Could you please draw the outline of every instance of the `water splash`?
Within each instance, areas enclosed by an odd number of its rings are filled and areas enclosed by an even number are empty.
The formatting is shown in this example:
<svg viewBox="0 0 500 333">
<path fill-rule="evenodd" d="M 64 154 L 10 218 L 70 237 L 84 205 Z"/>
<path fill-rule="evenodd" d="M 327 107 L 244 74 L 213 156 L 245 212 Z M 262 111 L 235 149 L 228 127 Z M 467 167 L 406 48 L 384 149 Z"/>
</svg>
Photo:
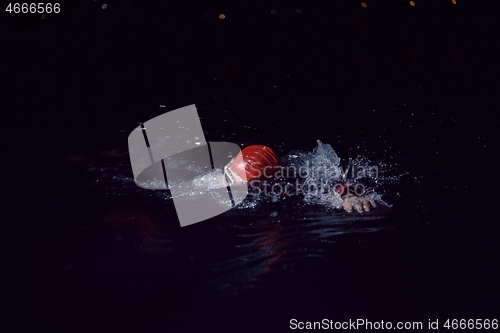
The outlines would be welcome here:
<svg viewBox="0 0 500 333">
<path fill-rule="evenodd" d="M 352 191 L 357 195 L 365 197 L 387 207 L 391 206 L 381 199 L 381 195 L 375 192 L 376 185 L 383 185 L 386 181 L 394 179 L 388 176 L 384 176 L 384 165 L 380 163 L 376 164 L 364 157 L 359 157 L 349 160 L 347 165 L 342 167 L 340 158 L 329 144 L 324 144 L 319 140 L 317 140 L 317 146 L 310 152 L 292 151 L 283 158 L 283 163 L 285 168 L 294 167 L 305 172 L 299 172 L 298 176 L 300 189 L 305 189 L 304 200 L 307 203 L 318 204 L 328 207 L 342 208 L 342 199 L 337 190 L 340 186 L 347 184 L 353 185 Z"/>
</svg>

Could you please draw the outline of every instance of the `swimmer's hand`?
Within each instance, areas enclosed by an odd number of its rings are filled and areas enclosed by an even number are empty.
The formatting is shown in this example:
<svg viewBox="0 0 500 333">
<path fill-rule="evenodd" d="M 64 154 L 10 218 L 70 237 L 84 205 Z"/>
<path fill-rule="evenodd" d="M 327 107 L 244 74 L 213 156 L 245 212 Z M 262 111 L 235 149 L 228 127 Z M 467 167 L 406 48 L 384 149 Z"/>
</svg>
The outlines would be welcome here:
<svg viewBox="0 0 500 333">
<path fill-rule="evenodd" d="M 370 210 L 370 204 L 373 208 L 378 207 L 374 200 L 372 196 L 359 197 L 352 194 L 347 194 L 342 197 L 342 206 L 337 208 L 344 208 L 345 211 L 350 213 L 353 211 L 353 207 L 358 213 L 369 212 Z"/>
</svg>

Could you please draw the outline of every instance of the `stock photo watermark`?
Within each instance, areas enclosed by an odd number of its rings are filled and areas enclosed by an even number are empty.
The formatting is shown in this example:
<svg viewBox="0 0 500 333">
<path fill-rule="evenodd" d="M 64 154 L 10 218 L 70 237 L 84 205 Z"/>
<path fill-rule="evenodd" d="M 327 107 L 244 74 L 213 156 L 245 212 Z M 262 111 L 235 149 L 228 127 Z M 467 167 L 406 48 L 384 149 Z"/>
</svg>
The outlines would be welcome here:
<svg viewBox="0 0 500 333">
<path fill-rule="evenodd" d="M 322 179 L 346 179 L 349 174 L 352 179 L 369 177 L 374 178 L 378 178 L 378 166 L 365 166 L 357 165 L 359 166 L 348 165 L 345 169 L 341 166 L 337 168 L 335 165 L 329 166 L 319 166 L 311 167 L 309 161 L 304 165 L 297 167 L 293 165 L 279 168 L 276 170 L 271 166 L 265 166 L 262 170 L 253 168 L 253 166 L 249 166 L 251 170 L 257 173 L 257 178 L 275 179 L 288 178 L 303 178 L 314 177 Z"/>
<path fill-rule="evenodd" d="M 366 186 L 359 182 L 347 185 L 341 181 L 346 179 L 349 174 L 352 179 L 367 178 L 365 177 L 378 178 L 378 166 L 347 166 L 346 168 L 333 166 L 322 166 L 312 168 L 308 162 L 298 167 L 292 165 L 275 169 L 267 165 L 262 171 L 258 169 L 250 168 L 258 174 L 259 180 L 253 180 L 248 183 L 254 191 L 249 192 L 250 195 L 278 196 L 285 195 L 289 197 L 303 195 L 307 198 L 329 192 L 333 190 L 340 194 L 352 194 L 358 196 L 363 196 L 366 192 Z M 271 183 L 267 180 L 278 179 L 291 179 L 295 178 L 295 184 L 291 183 L 284 184 L 278 183 Z M 316 180 L 309 183 L 305 181 L 299 181 L 299 179 L 308 180 Z"/>
<path fill-rule="evenodd" d="M 297 178 L 295 184 L 289 183 L 283 185 L 279 183 L 270 184 L 268 181 L 259 181 L 253 180 L 249 182 L 250 186 L 256 192 L 249 192 L 250 195 L 257 196 L 278 196 L 285 195 L 289 197 L 294 196 L 298 196 L 302 194 L 308 198 L 320 195 L 322 193 L 330 192 L 332 189 L 340 194 L 346 193 L 347 194 L 353 194 L 357 196 L 363 196 L 366 192 L 366 187 L 363 183 L 358 183 L 346 185 L 339 183 L 332 184 L 323 180 L 321 180 L 319 185 L 300 183 Z"/>
</svg>

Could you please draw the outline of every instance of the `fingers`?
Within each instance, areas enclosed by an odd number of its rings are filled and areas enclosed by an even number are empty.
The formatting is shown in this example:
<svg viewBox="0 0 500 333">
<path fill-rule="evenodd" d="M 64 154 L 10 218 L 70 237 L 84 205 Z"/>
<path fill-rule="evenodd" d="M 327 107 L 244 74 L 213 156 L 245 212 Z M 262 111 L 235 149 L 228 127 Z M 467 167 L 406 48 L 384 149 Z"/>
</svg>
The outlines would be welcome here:
<svg viewBox="0 0 500 333">
<path fill-rule="evenodd" d="M 360 200 L 359 199 L 352 196 L 344 198 L 344 204 L 343 202 L 344 210 L 345 210 L 350 213 L 353 211 L 353 208 L 360 213 L 364 212 L 363 211 L 362 204 Z"/>
<path fill-rule="evenodd" d="M 371 211 L 370 210 L 370 205 L 368 201 L 366 200 L 362 200 L 363 205 L 363 209 L 367 212 Z"/>
<path fill-rule="evenodd" d="M 352 196 L 348 196 L 350 197 L 344 197 L 343 200 L 343 207 L 346 212 L 350 213 L 354 210 L 355 210 L 359 213 L 367 212 L 371 211 L 370 204 L 374 207 L 378 207 L 373 199 L 360 198 Z"/>
<path fill-rule="evenodd" d="M 377 206 L 376 202 L 375 202 L 373 193 L 370 194 L 365 197 L 374 208 L 378 207 Z"/>
<path fill-rule="evenodd" d="M 357 199 L 354 205 L 355 208 L 358 213 L 363 213 L 363 211 L 362 200 L 358 199 L 358 201 Z"/>
<path fill-rule="evenodd" d="M 353 209 L 353 207 L 350 201 L 350 198 L 348 198 L 344 200 L 343 206 L 345 211 L 349 213 L 351 213 Z"/>
</svg>

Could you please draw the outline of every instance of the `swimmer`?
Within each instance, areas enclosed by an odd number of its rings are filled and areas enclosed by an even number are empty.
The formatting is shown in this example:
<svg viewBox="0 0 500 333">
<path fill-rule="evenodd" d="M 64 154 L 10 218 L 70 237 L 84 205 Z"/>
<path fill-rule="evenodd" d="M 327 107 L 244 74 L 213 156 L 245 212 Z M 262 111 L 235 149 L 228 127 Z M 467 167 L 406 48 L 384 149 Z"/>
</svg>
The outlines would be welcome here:
<svg viewBox="0 0 500 333">
<path fill-rule="evenodd" d="M 242 183 L 244 178 L 249 182 L 255 180 L 260 180 L 276 178 L 272 176 L 280 173 L 278 171 L 281 167 L 277 155 L 272 149 L 266 146 L 258 145 L 253 145 L 245 148 L 239 153 L 237 157 L 229 162 L 223 170 L 229 183 Z M 337 191 L 341 196 L 342 202 L 336 205 L 336 209 L 343 209 L 347 212 L 351 213 L 355 210 L 360 213 L 369 212 L 372 207 L 376 209 L 377 205 L 372 194 L 367 195 L 362 197 L 351 194 L 347 189 L 353 185 L 347 184 L 338 188 Z"/>
<path fill-rule="evenodd" d="M 224 169 L 224 173 L 226 180 L 220 179 L 215 182 L 219 184 L 230 184 L 243 183 L 245 176 L 247 182 L 254 180 L 269 180 L 279 178 L 273 176 L 279 174 L 279 170 L 282 168 L 275 152 L 270 147 L 259 145 L 251 145 L 241 150 L 240 154 L 228 163 Z M 351 214 L 354 210 L 360 213 L 368 212 L 373 208 L 377 207 L 373 193 L 363 196 L 358 196 L 350 193 L 349 189 L 352 185 L 346 184 L 337 188 L 337 192 L 341 195 L 342 202 L 332 202 L 337 209 L 343 209 Z M 100 151 L 95 158 L 78 155 L 74 155 L 65 159 L 76 166 L 86 169 L 98 160 L 107 161 L 118 161 L 122 163 L 126 163 L 130 161 L 129 154 L 116 150 Z M 213 184 L 213 179 L 209 179 L 203 184 Z M 243 154 L 243 159 L 239 155 Z"/>
</svg>

